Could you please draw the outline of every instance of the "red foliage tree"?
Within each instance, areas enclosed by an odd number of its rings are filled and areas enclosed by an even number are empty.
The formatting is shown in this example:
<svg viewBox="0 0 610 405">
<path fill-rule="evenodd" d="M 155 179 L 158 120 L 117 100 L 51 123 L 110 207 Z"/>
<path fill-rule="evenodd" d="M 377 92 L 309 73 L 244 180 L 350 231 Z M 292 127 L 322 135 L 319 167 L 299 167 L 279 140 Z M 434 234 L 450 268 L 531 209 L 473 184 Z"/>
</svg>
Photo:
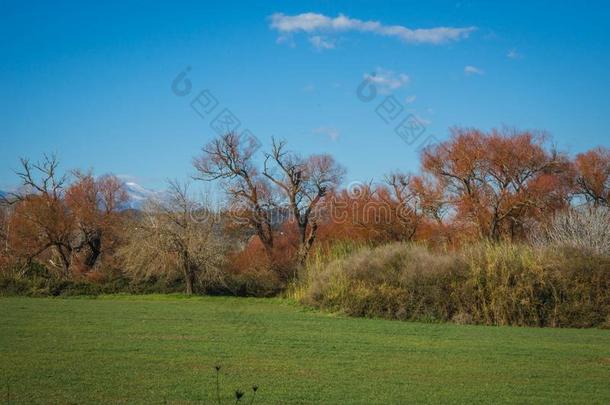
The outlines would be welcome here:
<svg viewBox="0 0 610 405">
<path fill-rule="evenodd" d="M 83 173 L 78 171 L 74 173 L 77 180 L 69 186 L 65 194 L 65 203 L 71 214 L 73 231 L 72 245 L 73 255 L 73 266 L 82 272 L 86 272 L 96 264 L 103 253 L 107 251 L 109 260 L 121 241 L 121 215 L 120 210 L 128 200 L 128 195 L 124 188 L 123 183 L 117 178 L 109 174 L 95 179 L 91 173 Z"/>
<path fill-rule="evenodd" d="M 335 193 L 328 200 L 324 210 L 326 217 L 321 232 L 321 237 L 325 240 L 339 239 L 344 240 L 355 240 L 371 242 L 403 241 L 414 240 L 423 218 L 418 194 L 412 190 L 412 177 L 397 172 L 386 177 L 386 184 L 377 185 L 367 184 L 360 184 Z"/>
<path fill-rule="evenodd" d="M 587 202 L 597 206 L 610 206 L 610 149 L 602 146 L 597 148 L 577 155 L 575 161 L 576 173 L 576 193 L 583 197 Z"/>
<path fill-rule="evenodd" d="M 424 172 L 432 177 L 443 192 L 444 199 L 451 204 L 455 221 L 464 225 L 473 225 L 482 237 L 497 240 L 503 237 L 514 238 L 522 235 L 529 220 L 538 218 L 567 205 L 570 190 L 569 179 L 569 162 L 565 157 L 554 151 L 547 152 L 544 147 L 544 136 L 529 132 L 520 132 L 508 129 L 496 130 L 487 133 L 472 129 L 454 129 L 449 140 L 429 148 L 423 152 L 422 163 Z"/>
<path fill-rule="evenodd" d="M 13 207 L 13 212 L 8 222 L 9 230 L 7 237 L 11 252 L 28 263 L 35 259 L 39 259 L 51 268 L 56 269 L 64 276 L 69 276 L 73 270 L 88 271 L 96 264 L 103 250 L 112 248 L 119 240 L 119 207 L 128 200 L 122 184 L 115 176 L 104 176 L 95 180 L 91 174 L 75 173 L 76 181 L 70 185 L 67 184 L 68 176 L 58 174 L 58 159 L 46 156 L 42 162 L 32 163 L 26 159 L 22 159 L 22 170 L 17 173 L 22 183 L 23 191 L 9 199 Z"/>
</svg>

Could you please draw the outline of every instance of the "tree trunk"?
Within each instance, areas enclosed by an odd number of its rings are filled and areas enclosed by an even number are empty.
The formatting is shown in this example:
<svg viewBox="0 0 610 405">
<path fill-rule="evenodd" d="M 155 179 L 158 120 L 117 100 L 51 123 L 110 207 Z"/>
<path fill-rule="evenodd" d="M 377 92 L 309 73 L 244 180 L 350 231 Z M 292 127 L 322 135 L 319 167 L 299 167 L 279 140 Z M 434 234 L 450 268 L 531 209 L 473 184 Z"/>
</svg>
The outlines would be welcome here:
<svg viewBox="0 0 610 405">
<path fill-rule="evenodd" d="M 89 248 L 89 251 L 86 257 L 85 262 L 86 266 L 90 269 L 96 264 L 99 257 L 101 253 L 101 247 L 102 243 L 101 236 L 101 231 L 96 231 L 92 236 L 87 239 L 89 239 L 87 244 Z"/>
<path fill-rule="evenodd" d="M 191 268 L 191 267 L 187 260 L 184 265 L 184 272 L 185 284 L 186 292 L 185 290 L 186 295 L 192 295 L 193 293 L 194 279 L 194 273 Z"/>
<path fill-rule="evenodd" d="M 71 259 L 70 261 L 71 257 L 72 254 L 71 249 L 67 249 L 66 248 L 67 252 L 64 252 L 62 245 L 57 244 L 56 246 L 55 244 L 55 249 L 58 255 L 61 262 L 64 277 L 68 277 L 70 275 Z"/>
<path fill-rule="evenodd" d="M 271 226 L 266 220 L 258 220 L 255 224 L 256 233 L 264 247 L 266 254 L 270 257 L 272 256 L 273 248 L 273 235 L 272 231 Z M 258 218 L 262 218 L 262 214 L 258 214 Z"/>
<path fill-rule="evenodd" d="M 305 265 L 308 255 L 315 240 L 318 226 L 316 222 L 312 222 L 310 225 L 309 235 L 306 236 L 307 227 L 300 229 L 302 238 L 298 253 L 298 265 Z"/>
</svg>

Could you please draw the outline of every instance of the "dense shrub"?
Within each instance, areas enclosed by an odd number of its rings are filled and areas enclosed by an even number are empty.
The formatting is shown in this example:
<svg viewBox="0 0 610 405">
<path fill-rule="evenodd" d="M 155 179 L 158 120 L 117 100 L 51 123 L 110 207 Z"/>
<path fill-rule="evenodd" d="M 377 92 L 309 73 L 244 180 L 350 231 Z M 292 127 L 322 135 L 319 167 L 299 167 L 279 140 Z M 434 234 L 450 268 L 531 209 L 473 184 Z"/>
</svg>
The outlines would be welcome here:
<svg viewBox="0 0 610 405">
<path fill-rule="evenodd" d="M 286 283 L 294 273 L 294 263 L 289 255 L 285 254 L 287 247 L 283 250 L 278 249 L 273 252 L 273 257 L 269 257 L 258 240 L 254 239 L 244 249 L 231 253 L 228 257 L 227 264 L 223 267 L 224 277 L 224 288 L 221 293 L 243 296 L 256 296 L 263 297 L 275 295 L 284 289 Z"/>
<path fill-rule="evenodd" d="M 185 280 L 179 271 L 169 271 L 165 274 L 152 274 L 146 277 L 134 277 L 134 274 L 113 270 L 99 271 L 65 277 L 50 270 L 36 262 L 28 266 L 15 268 L 0 268 L 0 295 L 49 296 L 69 296 L 125 293 L 130 294 L 151 294 L 176 293 L 185 291 Z M 286 287 L 286 274 L 295 272 L 287 262 L 280 268 L 281 262 L 275 263 L 263 254 L 251 255 L 244 251 L 230 256 L 226 265 L 208 278 L 206 273 L 201 273 L 193 287 L 194 294 L 249 296 L 265 297 L 276 295 Z"/>
<path fill-rule="evenodd" d="M 352 255 L 327 263 L 319 262 L 309 270 L 310 283 L 306 288 L 303 298 L 304 302 L 328 309 L 342 311 L 353 316 L 379 316 L 388 318 L 440 320 L 449 319 L 455 311 L 452 301 L 446 299 L 452 284 L 463 278 L 464 263 L 448 255 L 432 253 L 422 246 L 395 243 L 374 248 L 364 247 Z"/>
<path fill-rule="evenodd" d="M 106 281 L 102 283 L 84 280 L 78 281 L 66 279 L 46 278 L 27 278 L 3 275 L 0 278 L 0 296 L 30 296 L 34 297 L 55 296 L 94 296 L 104 294 L 157 294 L 178 293 L 184 291 L 184 284 L 182 280 L 173 280 L 153 279 L 134 281 L 123 277 Z"/>
<path fill-rule="evenodd" d="M 309 305 L 354 316 L 375 317 L 404 320 L 445 321 L 467 324 L 570 327 L 610 326 L 610 257 L 568 247 L 537 248 L 512 244 L 479 244 L 457 251 L 432 250 L 423 245 L 400 243 L 375 246 L 350 242 L 320 247 L 300 273 L 298 283 L 290 285 L 289 294 Z M 184 280 L 180 275 L 132 279 L 117 271 L 110 271 L 90 277 L 63 278 L 34 263 L 26 269 L 0 271 L 0 295 L 63 296 L 127 293 L 139 294 L 180 292 L 184 290 Z M 246 249 L 230 259 L 217 282 L 196 285 L 195 293 L 249 296 L 271 296 L 282 292 L 289 284 L 285 277 L 292 270 L 287 262 L 286 269 L 275 269 L 273 261 L 264 255 L 254 254 Z"/>
<path fill-rule="evenodd" d="M 610 314 L 610 258 L 571 251 L 544 250 L 509 244 L 482 244 L 455 253 L 432 251 L 422 246 L 410 244 L 391 244 L 375 248 L 365 247 L 351 255 L 326 262 L 318 260 L 309 266 L 305 281 L 297 295 L 302 301 L 310 305 L 355 316 L 370 316 L 399 319 L 435 321 L 450 321 L 494 325 L 546 326 L 570 326 L 581 327 L 605 325 Z"/>
<path fill-rule="evenodd" d="M 184 281 L 179 278 L 166 278 L 152 277 L 148 279 L 134 280 L 117 271 L 103 271 L 76 277 L 63 277 L 34 261 L 28 266 L 21 266 L 17 268 L 4 268 L 0 270 L 0 295 L 47 296 L 73 296 L 127 293 L 131 294 L 170 293 L 184 291 Z"/>
<path fill-rule="evenodd" d="M 556 296 L 550 326 L 563 326 L 586 327 L 598 325 L 610 328 L 610 256 L 592 255 L 579 250 L 565 249 L 561 254 L 548 256 L 549 267 L 552 273 L 555 284 L 554 289 Z"/>
</svg>

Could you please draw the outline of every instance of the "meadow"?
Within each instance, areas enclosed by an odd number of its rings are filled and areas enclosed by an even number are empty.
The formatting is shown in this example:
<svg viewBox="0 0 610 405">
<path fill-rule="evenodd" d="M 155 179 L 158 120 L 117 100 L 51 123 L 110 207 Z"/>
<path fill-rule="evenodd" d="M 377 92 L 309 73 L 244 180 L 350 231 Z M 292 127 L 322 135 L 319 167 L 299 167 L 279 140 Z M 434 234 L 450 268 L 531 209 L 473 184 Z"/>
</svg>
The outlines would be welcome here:
<svg viewBox="0 0 610 405">
<path fill-rule="evenodd" d="M 0 298 L 0 374 L 3 400 L 12 403 L 216 403 L 216 365 L 220 365 L 220 385 L 223 404 L 235 403 L 234 391 L 239 388 L 246 393 L 241 402 L 250 403 L 253 383 L 259 386 L 255 403 L 381 403 L 610 403 L 610 330 L 478 326 L 394 321 L 378 319 L 350 318 L 309 309 L 289 300 L 277 298 L 187 297 L 176 295 L 151 295 L 147 296 L 103 296 L 95 298 Z"/>
</svg>

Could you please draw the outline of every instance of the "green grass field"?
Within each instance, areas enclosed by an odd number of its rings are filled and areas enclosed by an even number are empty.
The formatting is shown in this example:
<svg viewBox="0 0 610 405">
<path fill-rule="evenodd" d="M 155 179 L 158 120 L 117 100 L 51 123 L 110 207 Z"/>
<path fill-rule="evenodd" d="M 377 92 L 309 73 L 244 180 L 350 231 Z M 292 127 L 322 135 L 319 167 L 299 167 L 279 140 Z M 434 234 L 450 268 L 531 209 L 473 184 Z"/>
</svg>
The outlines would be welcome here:
<svg viewBox="0 0 610 405">
<path fill-rule="evenodd" d="M 224 403 L 230 404 L 235 388 L 246 390 L 245 404 L 250 403 L 250 385 L 260 385 L 255 404 L 291 403 L 382 403 L 387 404 L 421 402 L 484 403 L 512 402 L 527 403 L 610 403 L 610 330 L 546 329 L 466 326 L 345 318 L 311 311 L 285 300 L 205 297 L 191 298 L 150 296 L 146 297 L 106 297 L 94 299 L 50 299 L 0 298 L 0 373 L 3 401 L 9 384 L 12 403 L 215 403 L 215 364 L 221 364 L 221 385 Z"/>
</svg>

